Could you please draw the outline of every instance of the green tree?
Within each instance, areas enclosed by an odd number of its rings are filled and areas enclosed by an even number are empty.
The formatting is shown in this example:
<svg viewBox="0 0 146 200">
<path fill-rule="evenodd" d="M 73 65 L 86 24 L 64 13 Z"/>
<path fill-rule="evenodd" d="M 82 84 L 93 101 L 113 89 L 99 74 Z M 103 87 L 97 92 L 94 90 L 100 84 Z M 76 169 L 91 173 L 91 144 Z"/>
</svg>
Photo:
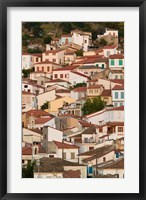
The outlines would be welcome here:
<svg viewBox="0 0 146 200">
<path fill-rule="evenodd" d="M 81 49 L 77 51 L 76 50 L 76 55 L 79 56 L 83 56 L 83 50 Z"/>
<path fill-rule="evenodd" d="M 32 162 L 28 162 L 27 166 L 26 167 L 22 167 L 22 178 L 34 178 L 34 168 L 36 164 L 36 162 L 34 161 Z"/>
<path fill-rule="evenodd" d="M 76 83 L 78 84 L 74 85 L 74 88 L 82 87 L 86 87 L 87 85 L 87 83 L 83 83 L 85 82 L 81 83 Z"/>
<path fill-rule="evenodd" d="M 85 115 L 96 112 L 101 110 L 105 107 L 105 103 L 101 98 L 99 95 L 98 97 L 96 97 L 92 99 L 90 99 L 90 98 L 86 100 L 86 101 L 83 105 L 82 109 L 83 113 L 83 115 Z"/>
<path fill-rule="evenodd" d="M 100 41 L 100 45 L 102 46 L 106 46 L 107 45 L 107 41 L 103 38 L 101 38 Z"/>
<path fill-rule="evenodd" d="M 34 72 L 34 67 L 29 69 L 24 69 L 22 70 L 23 78 L 25 78 L 29 77 L 30 73 L 33 72 Z"/>
<path fill-rule="evenodd" d="M 29 49 L 28 48 L 27 53 L 31 53 L 29 54 L 33 53 L 31 54 L 36 53 L 42 53 L 42 50 L 37 48 L 38 49 Z"/>
<path fill-rule="evenodd" d="M 48 37 L 44 38 L 44 43 L 46 44 L 50 44 L 52 40 L 52 37 L 50 36 L 46 36 Z"/>
<path fill-rule="evenodd" d="M 34 36 L 34 38 L 38 38 L 42 35 L 43 31 L 43 29 L 39 26 L 41 25 L 37 25 L 32 28 L 32 32 Z"/>
<path fill-rule="evenodd" d="M 46 102 L 41 106 L 41 110 L 49 109 L 48 108 L 48 103 L 49 105 L 48 101 Z"/>
</svg>

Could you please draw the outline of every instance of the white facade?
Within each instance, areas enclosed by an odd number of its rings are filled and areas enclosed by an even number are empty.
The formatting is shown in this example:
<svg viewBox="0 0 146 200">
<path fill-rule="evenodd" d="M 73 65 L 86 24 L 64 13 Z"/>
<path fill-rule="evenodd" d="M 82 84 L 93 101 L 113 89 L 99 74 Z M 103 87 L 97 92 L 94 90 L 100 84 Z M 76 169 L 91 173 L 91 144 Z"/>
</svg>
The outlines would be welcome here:
<svg viewBox="0 0 146 200">
<path fill-rule="evenodd" d="M 124 169 L 98 169 L 98 173 L 102 175 L 109 175 L 107 174 L 116 175 L 114 174 L 118 175 L 118 178 L 124 178 Z"/>
<path fill-rule="evenodd" d="M 115 48 L 109 48 L 111 47 L 107 48 L 104 48 L 103 46 L 103 53 L 105 57 L 109 57 L 111 55 L 117 54 L 116 46 Z"/>
<path fill-rule="evenodd" d="M 22 54 L 22 69 L 28 69 L 32 68 L 34 63 L 33 60 L 33 56 L 28 54 Z"/>
<path fill-rule="evenodd" d="M 102 35 L 97 35 L 97 39 L 98 37 L 99 39 L 105 36 L 110 35 L 114 37 L 118 37 L 118 30 L 115 30 L 106 28 L 105 33 Z"/>
<path fill-rule="evenodd" d="M 109 59 L 109 68 L 114 69 L 119 69 L 124 68 L 124 59 Z"/>
<path fill-rule="evenodd" d="M 124 89 L 122 90 L 112 90 L 112 100 L 114 107 L 117 107 L 125 105 L 124 104 Z"/>
<path fill-rule="evenodd" d="M 69 74 L 69 82 L 70 82 L 72 86 L 77 84 L 78 83 L 84 83 L 85 82 L 86 83 L 88 79 L 88 78 L 83 76 L 70 71 Z"/>
<path fill-rule="evenodd" d="M 103 110 L 101 111 L 100 111 L 96 113 L 86 116 L 89 123 L 90 122 L 94 124 L 100 125 L 105 124 L 105 123 L 110 121 L 111 122 L 115 121 L 118 122 L 123 122 L 124 120 L 124 110 L 106 110 L 108 111 Z"/>
<path fill-rule="evenodd" d="M 78 155 L 77 157 L 78 153 L 78 149 L 73 149 L 75 148 L 71 149 L 72 148 L 67 149 L 63 148 L 65 149 L 57 149 L 56 151 L 57 157 L 61 158 L 71 162 L 76 162 L 77 164 L 78 160 Z M 72 157 L 73 154 L 73 159 Z M 62 157 L 63 154 L 63 158 Z"/>
<path fill-rule="evenodd" d="M 117 73 L 119 72 L 115 73 L 117 72 L 113 73 L 110 72 L 108 78 L 111 79 L 124 79 L 124 73 Z"/>
<path fill-rule="evenodd" d="M 39 94 L 40 94 L 44 92 L 44 88 L 40 87 L 42 86 L 35 85 L 28 83 L 22 82 L 22 91 L 30 92 L 31 93 L 36 94 L 37 91 Z"/>
<path fill-rule="evenodd" d="M 47 128 L 45 125 L 43 135 L 44 140 L 48 142 L 52 142 L 53 140 L 56 141 L 62 142 L 63 138 L 63 132 L 54 128 L 49 126 Z"/>
<path fill-rule="evenodd" d="M 31 130 L 24 128 L 23 129 L 23 141 L 28 143 L 33 144 L 33 142 L 41 142 L 41 141 L 43 137 L 42 135 L 32 130 Z"/>
<path fill-rule="evenodd" d="M 52 101 L 56 99 L 56 91 L 54 88 L 53 90 L 40 94 L 37 96 L 38 104 L 38 109 L 40 109 L 43 104 L 47 102 Z"/>
</svg>

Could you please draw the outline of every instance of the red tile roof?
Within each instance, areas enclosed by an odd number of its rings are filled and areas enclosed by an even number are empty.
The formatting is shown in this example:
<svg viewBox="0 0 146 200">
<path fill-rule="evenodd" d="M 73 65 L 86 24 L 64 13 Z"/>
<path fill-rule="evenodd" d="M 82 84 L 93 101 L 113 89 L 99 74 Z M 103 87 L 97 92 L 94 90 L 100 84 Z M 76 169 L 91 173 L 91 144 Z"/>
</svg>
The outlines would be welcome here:
<svg viewBox="0 0 146 200">
<path fill-rule="evenodd" d="M 79 87 L 77 88 L 76 88 L 72 91 L 77 92 L 83 92 L 87 91 L 87 87 Z"/>
<path fill-rule="evenodd" d="M 43 62 L 38 62 L 34 64 L 34 66 L 38 64 L 53 64 L 58 66 L 62 66 L 58 64 L 50 61 L 41 61 Z"/>
<path fill-rule="evenodd" d="M 33 109 L 26 112 L 26 114 L 30 116 L 34 116 L 40 118 L 38 117 L 45 116 L 50 116 L 50 114 L 42 110 L 40 110 L 34 109 L 33 111 Z"/>
<path fill-rule="evenodd" d="M 114 121 L 112 122 L 108 122 L 106 123 L 108 127 L 109 126 L 124 126 L 124 122 L 120 122 L 116 121 L 118 122 Z"/>
<path fill-rule="evenodd" d="M 56 90 L 56 93 L 70 93 L 70 90 L 63 89 L 60 89 Z"/>
<path fill-rule="evenodd" d="M 114 90 L 124 90 L 124 85 L 116 85 L 111 89 Z"/>
<path fill-rule="evenodd" d="M 63 174 L 63 178 L 81 178 L 81 171 L 80 170 L 76 170 L 72 171 L 73 170 L 67 170 L 69 171 L 64 171 Z"/>
<path fill-rule="evenodd" d="M 75 145 L 68 144 L 63 142 L 54 141 L 54 142 L 58 149 L 63 149 L 61 148 L 66 149 L 77 149 L 80 148 Z"/>
<path fill-rule="evenodd" d="M 70 34 L 62 34 L 61 38 L 62 37 L 72 37 L 72 35 Z"/>
<path fill-rule="evenodd" d="M 116 83 L 124 85 L 124 79 L 109 79 L 110 82 Z"/>
<path fill-rule="evenodd" d="M 113 54 L 115 55 L 110 55 L 109 58 L 112 59 L 123 59 L 124 57 L 124 55 L 122 54 Z"/>
<path fill-rule="evenodd" d="M 35 119 L 35 124 L 43 124 L 51 120 L 53 118 L 50 117 L 48 118 L 39 118 Z"/>
<path fill-rule="evenodd" d="M 100 88 L 104 86 L 102 85 L 89 85 L 91 86 L 87 87 L 87 89 L 89 89 Z"/>
<path fill-rule="evenodd" d="M 82 120 L 78 120 L 79 123 L 84 127 L 88 127 L 95 126 L 95 125 Z"/>
<path fill-rule="evenodd" d="M 111 90 L 103 90 L 102 94 L 100 95 L 104 97 L 105 96 L 111 96 Z"/>
<path fill-rule="evenodd" d="M 71 83 L 67 81 L 62 79 L 55 79 L 53 80 L 47 81 L 46 83 L 61 82 L 64 82 Z"/>
<path fill-rule="evenodd" d="M 32 155 L 32 147 L 23 147 L 22 150 L 22 155 Z"/>
<path fill-rule="evenodd" d="M 119 106 L 121 107 L 115 107 L 111 109 L 107 110 L 108 111 L 116 111 L 116 110 L 120 111 L 124 111 L 124 106 Z"/>
<path fill-rule="evenodd" d="M 52 70 L 54 71 L 62 71 L 69 70 L 70 71 L 78 67 L 79 66 L 68 65 L 70 66 L 68 66 L 62 68 Z"/>
</svg>

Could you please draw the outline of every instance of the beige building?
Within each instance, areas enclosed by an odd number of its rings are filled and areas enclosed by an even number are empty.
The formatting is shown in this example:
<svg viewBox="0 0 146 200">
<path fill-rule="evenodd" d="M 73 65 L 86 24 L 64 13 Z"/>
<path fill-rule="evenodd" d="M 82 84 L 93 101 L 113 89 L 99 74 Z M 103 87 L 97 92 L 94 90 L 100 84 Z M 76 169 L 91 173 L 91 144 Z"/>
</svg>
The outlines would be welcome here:
<svg viewBox="0 0 146 200">
<path fill-rule="evenodd" d="M 35 94 L 29 92 L 23 91 L 22 92 L 22 111 L 25 112 L 35 107 Z"/>
<path fill-rule="evenodd" d="M 48 61 L 45 61 L 41 62 L 34 64 L 35 72 L 39 72 L 40 70 L 40 72 L 53 73 L 51 72 L 55 69 L 57 69 L 61 67 L 61 65 Z"/>
<path fill-rule="evenodd" d="M 42 60 L 45 61 L 51 61 L 51 62 L 63 65 L 64 63 L 64 50 L 59 49 L 57 50 L 49 50 L 43 53 L 42 56 Z"/>
<path fill-rule="evenodd" d="M 99 96 L 100 96 L 104 89 L 103 85 L 89 85 L 91 86 L 87 87 L 87 97 L 92 98 Z"/>
<path fill-rule="evenodd" d="M 72 98 L 68 97 L 64 97 L 57 99 L 50 102 L 49 101 L 49 106 L 47 107 L 49 107 L 48 111 L 50 111 L 48 112 L 55 115 L 59 114 L 58 113 L 59 108 L 60 108 L 66 103 L 71 104 L 69 103 L 74 103 L 76 100 Z"/>
</svg>

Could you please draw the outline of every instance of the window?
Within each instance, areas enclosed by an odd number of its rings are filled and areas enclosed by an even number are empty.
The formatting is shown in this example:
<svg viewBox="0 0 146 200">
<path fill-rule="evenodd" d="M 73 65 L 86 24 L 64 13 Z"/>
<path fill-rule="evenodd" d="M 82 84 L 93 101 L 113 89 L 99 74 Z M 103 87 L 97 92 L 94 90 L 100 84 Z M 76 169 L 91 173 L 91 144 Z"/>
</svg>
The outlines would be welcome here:
<svg viewBox="0 0 146 200">
<path fill-rule="evenodd" d="M 119 65 L 123 65 L 123 60 L 119 60 Z"/>
<path fill-rule="evenodd" d="M 60 78 L 63 78 L 63 74 L 60 74 Z"/>
<path fill-rule="evenodd" d="M 55 73 L 54 78 L 58 78 L 58 75 L 56 74 Z"/>
<path fill-rule="evenodd" d="M 118 79 L 118 75 L 115 75 L 115 79 Z"/>
<path fill-rule="evenodd" d="M 71 159 L 75 159 L 75 153 L 71 153 Z"/>
<path fill-rule="evenodd" d="M 123 106 L 123 103 L 120 103 L 120 106 Z"/>
<path fill-rule="evenodd" d="M 65 78 L 69 78 L 69 74 L 65 74 Z"/>
<path fill-rule="evenodd" d="M 115 60 L 111 59 L 111 64 L 112 66 L 115 65 L 114 61 Z"/>
<path fill-rule="evenodd" d="M 87 43 L 87 40 L 83 41 L 86 43 Z"/>
<path fill-rule="evenodd" d="M 118 127 L 118 132 L 123 132 L 123 127 Z"/>
<path fill-rule="evenodd" d="M 53 59 L 53 62 L 56 62 L 56 59 Z"/>
<path fill-rule="evenodd" d="M 104 64 L 102 64 L 102 69 L 104 69 Z"/>
<path fill-rule="evenodd" d="M 92 91 L 90 88 L 89 93 L 93 93 L 93 89 Z"/>
<path fill-rule="evenodd" d="M 124 92 L 121 92 L 121 99 L 124 99 Z"/>
<path fill-rule="evenodd" d="M 36 62 L 38 62 L 38 58 L 36 58 Z"/>
<path fill-rule="evenodd" d="M 30 89 L 28 89 L 28 92 L 30 92 Z"/>
<path fill-rule="evenodd" d="M 123 77 L 124 76 L 120 75 L 120 79 L 123 79 Z"/>
<path fill-rule="evenodd" d="M 50 71 L 50 69 L 51 68 L 47 67 L 47 71 Z"/>
<path fill-rule="evenodd" d="M 106 160 L 106 157 L 103 157 L 103 162 L 107 161 Z"/>
<path fill-rule="evenodd" d="M 23 165 L 24 164 L 24 160 L 22 160 Z"/>
<path fill-rule="evenodd" d="M 50 158 L 54 158 L 54 155 L 49 155 Z"/>
<path fill-rule="evenodd" d="M 63 152 L 63 158 L 61 159 L 66 159 L 66 152 Z"/>
<path fill-rule="evenodd" d="M 41 81 L 41 85 L 43 85 L 43 81 Z"/>
<path fill-rule="evenodd" d="M 37 148 L 35 148 L 35 153 L 33 154 L 37 154 Z"/>
<path fill-rule="evenodd" d="M 99 131 L 100 133 L 103 132 L 103 128 L 99 128 Z"/>
<path fill-rule="evenodd" d="M 98 67 L 98 64 L 95 65 Z"/>
<path fill-rule="evenodd" d="M 24 88 L 28 88 L 28 85 L 24 85 Z"/>
<path fill-rule="evenodd" d="M 114 107 L 117 107 L 117 103 L 114 103 Z"/>
<path fill-rule="evenodd" d="M 118 99 L 118 92 L 115 92 L 115 99 Z"/>
<path fill-rule="evenodd" d="M 94 147 L 89 147 L 89 151 L 94 149 Z"/>
<path fill-rule="evenodd" d="M 42 67 L 42 71 L 44 71 L 44 67 Z"/>
<path fill-rule="evenodd" d="M 54 55 L 56 55 L 55 51 L 53 54 Z"/>
</svg>

